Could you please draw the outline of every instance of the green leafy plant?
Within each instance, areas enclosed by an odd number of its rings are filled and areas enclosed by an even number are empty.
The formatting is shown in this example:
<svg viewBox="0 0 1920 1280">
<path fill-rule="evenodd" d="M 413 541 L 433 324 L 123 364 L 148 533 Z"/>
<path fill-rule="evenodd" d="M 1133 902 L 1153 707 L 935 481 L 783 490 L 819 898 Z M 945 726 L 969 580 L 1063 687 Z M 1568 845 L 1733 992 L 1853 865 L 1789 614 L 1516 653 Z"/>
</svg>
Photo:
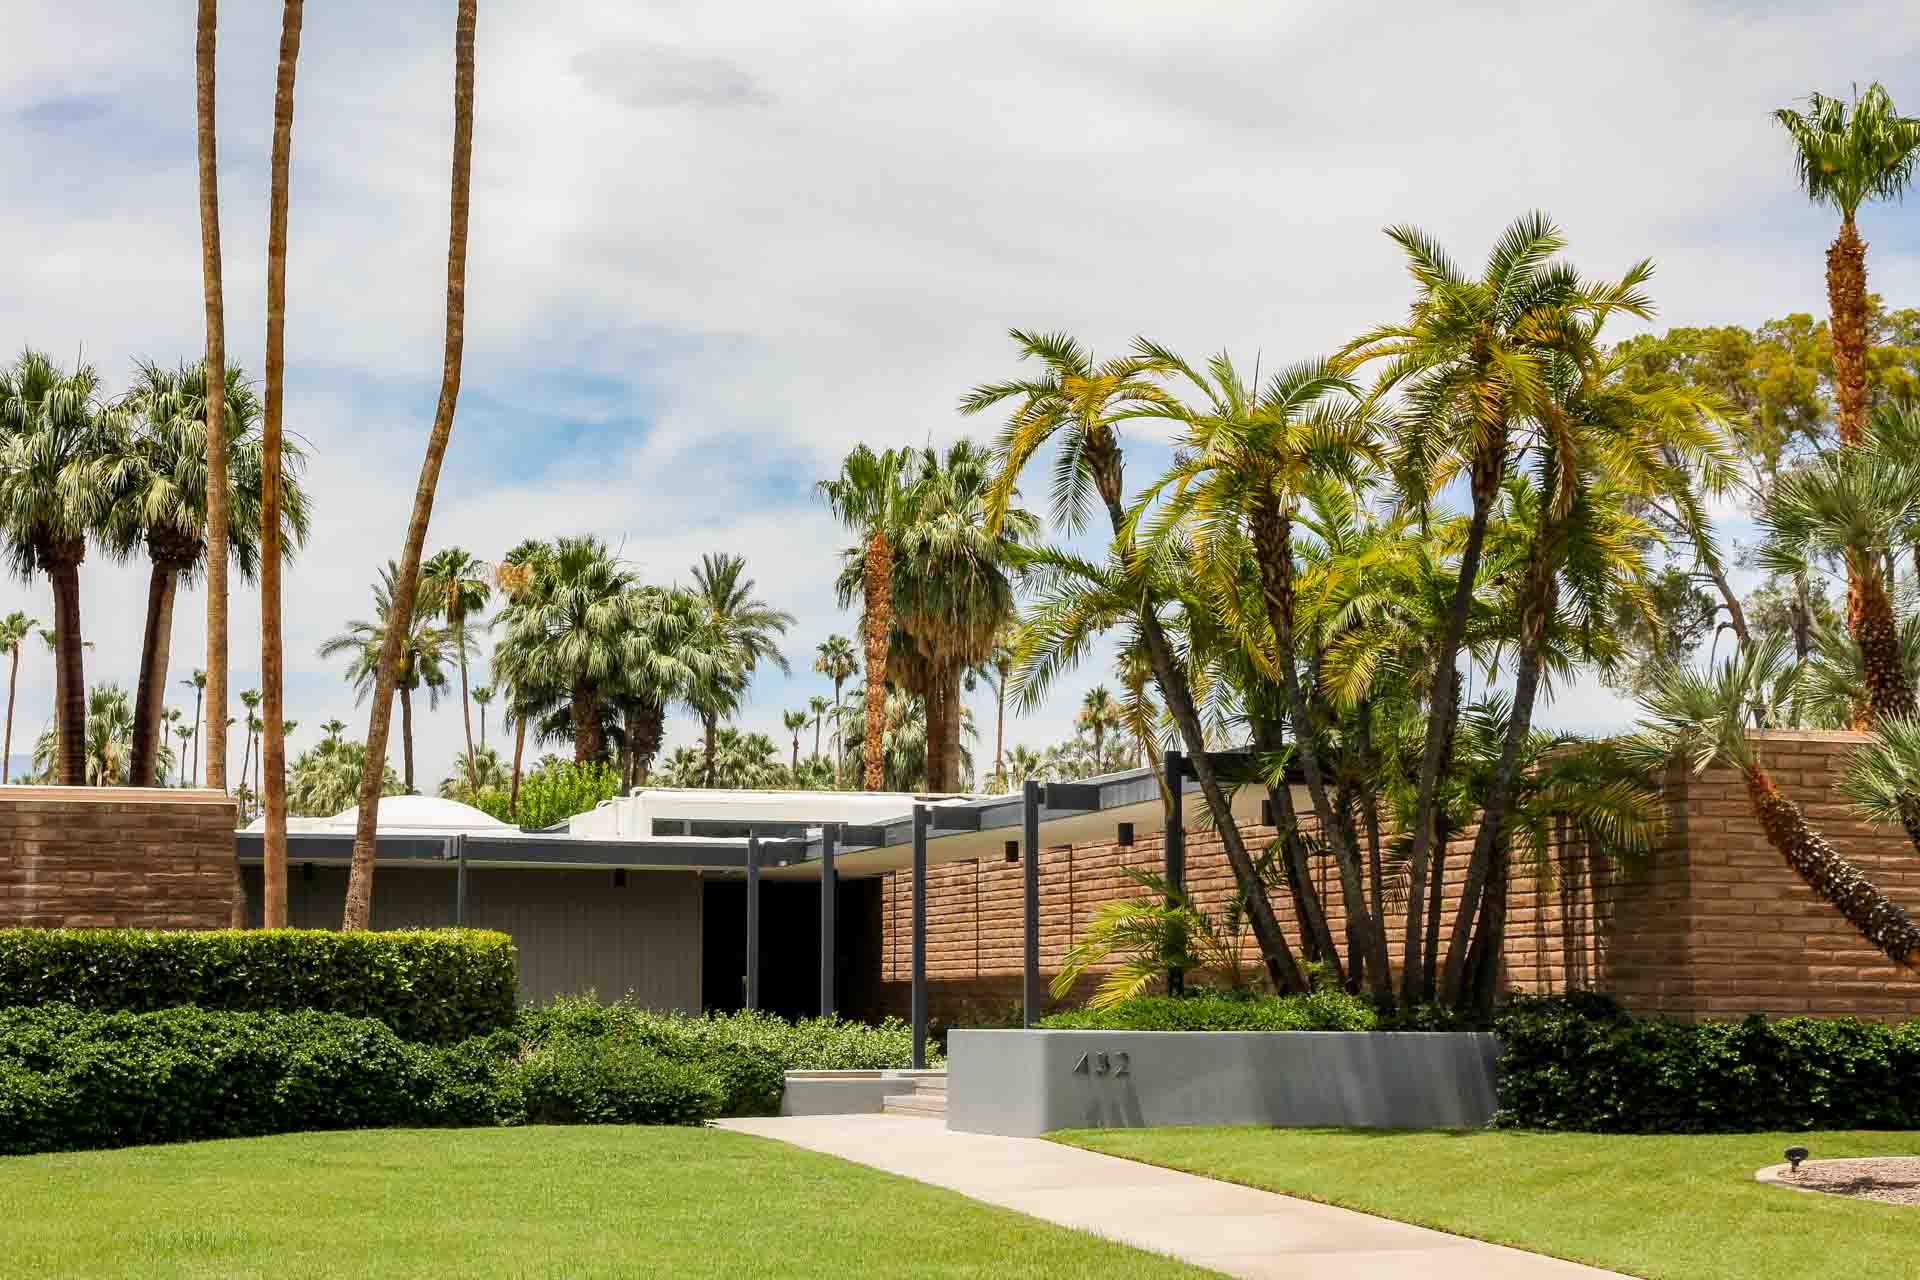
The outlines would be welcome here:
<svg viewBox="0 0 1920 1280">
<path fill-rule="evenodd" d="M 1238 992 L 1250 986 L 1251 976 L 1240 955 L 1247 918 L 1247 899 L 1237 890 L 1218 918 L 1193 906 L 1190 895 L 1177 890 L 1162 876 L 1135 868 L 1121 868 L 1122 873 L 1153 896 L 1106 902 L 1096 908 L 1083 940 L 1072 948 L 1050 987 L 1055 1000 L 1064 998 L 1084 976 L 1100 965 L 1114 964 L 1088 1003 L 1098 1010 L 1141 996 L 1171 968 L 1209 970 Z"/>
<path fill-rule="evenodd" d="M 593 809 L 622 793 L 619 771 L 612 763 L 601 761 L 576 762 L 549 759 L 522 779 L 518 801 L 518 823 L 525 831 L 537 831 Z M 475 797 L 475 806 L 501 821 L 509 821 L 509 793 L 502 788 L 486 787 Z"/>
<path fill-rule="evenodd" d="M 1334 987 L 1305 995 L 1256 997 L 1210 992 L 1181 997 L 1146 995 L 1054 1014 L 1036 1024 L 1046 1029 L 1161 1031 L 1371 1031 L 1377 1020 L 1369 1003 Z"/>
</svg>

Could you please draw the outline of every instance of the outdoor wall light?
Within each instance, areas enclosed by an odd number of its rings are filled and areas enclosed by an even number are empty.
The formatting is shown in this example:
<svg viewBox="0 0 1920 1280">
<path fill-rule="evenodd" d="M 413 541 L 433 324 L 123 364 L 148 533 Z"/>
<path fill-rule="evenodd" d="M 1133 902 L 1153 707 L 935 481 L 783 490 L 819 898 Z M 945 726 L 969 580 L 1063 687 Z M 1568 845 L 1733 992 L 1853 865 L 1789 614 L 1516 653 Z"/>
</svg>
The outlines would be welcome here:
<svg viewBox="0 0 1920 1280">
<path fill-rule="evenodd" d="M 315 877 L 315 865 L 311 862 L 306 862 L 302 864 L 302 878 L 304 882 L 311 883 Z"/>
<path fill-rule="evenodd" d="M 627 887 L 627 870 L 623 868 L 614 870 L 612 879 L 613 887 L 618 889 Z"/>
<path fill-rule="evenodd" d="M 1276 825 L 1274 815 L 1272 801 L 1270 797 L 1262 800 L 1261 817 L 1261 826 L 1272 827 Z"/>
<path fill-rule="evenodd" d="M 1019 862 L 1019 842 L 1011 840 L 1005 842 L 1004 853 L 1005 861 L 1010 864 Z"/>
<path fill-rule="evenodd" d="M 1117 823 L 1116 843 L 1121 847 L 1132 847 L 1134 843 L 1134 824 L 1129 821 Z"/>
</svg>

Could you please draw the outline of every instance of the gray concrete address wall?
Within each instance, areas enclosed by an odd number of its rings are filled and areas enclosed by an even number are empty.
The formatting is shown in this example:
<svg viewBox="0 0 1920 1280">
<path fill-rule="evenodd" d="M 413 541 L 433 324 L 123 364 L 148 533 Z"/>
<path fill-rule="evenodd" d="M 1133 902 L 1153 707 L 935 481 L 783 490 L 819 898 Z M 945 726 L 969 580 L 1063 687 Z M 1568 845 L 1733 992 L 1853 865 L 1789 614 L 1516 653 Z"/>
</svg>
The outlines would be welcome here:
<svg viewBox="0 0 1920 1280">
<path fill-rule="evenodd" d="M 1156 1032 L 955 1029 L 949 1035 L 947 1124 L 952 1130 L 1029 1137 L 1062 1128 L 1237 1124 L 1405 1129 L 1478 1127 L 1488 1123 L 1496 1108 L 1495 1065 L 1501 1047 L 1494 1036 L 1480 1033 Z"/>
</svg>

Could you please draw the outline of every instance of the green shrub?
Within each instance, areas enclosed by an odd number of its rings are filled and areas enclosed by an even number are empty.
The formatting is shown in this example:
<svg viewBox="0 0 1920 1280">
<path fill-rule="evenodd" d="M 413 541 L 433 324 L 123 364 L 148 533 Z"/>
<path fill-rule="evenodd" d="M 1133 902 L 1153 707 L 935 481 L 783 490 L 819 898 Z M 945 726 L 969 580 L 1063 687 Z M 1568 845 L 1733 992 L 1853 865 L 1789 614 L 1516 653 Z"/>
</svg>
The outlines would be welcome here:
<svg viewBox="0 0 1920 1280">
<path fill-rule="evenodd" d="M 509 791 L 496 787 L 483 789 L 474 799 L 474 805 L 500 821 L 516 821 L 523 831 L 536 831 L 589 811 L 622 793 L 620 774 L 612 763 L 581 763 L 549 757 L 524 775 L 519 791 L 517 816 L 508 818 Z"/>
<path fill-rule="evenodd" d="M 557 1035 L 532 1050 L 509 1071 L 510 1085 L 529 1123 L 549 1124 L 699 1124 L 719 1114 L 725 1101 L 720 1081 L 697 1065 L 673 1060 L 652 1050 L 636 1037 L 614 1034 L 602 1036 Z"/>
<path fill-rule="evenodd" d="M 378 1019 L 405 1040 L 451 1043 L 512 1025 L 517 995 L 515 952 L 507 934 L 472 930 L 345 933 L 313 930 L 181 931 L 0 929 L 0 1007 L 58 1003 L 111 1011 L 140 1012 L 179 1006 L 238 1011 L 322 1011 Z"/>
<path fill-rule="evenodd" d="M 1301 996 L 1253 997 L 1207 992 L 1178 997 L 1155 995 L 1135 997 L 1101 1009 L 1084 1008 L 1056 1013 L 1040 1020 L 1037 1026 L 1048 1029 L 1162 1031 L 1365 1031 L 1374 1029 L 1377 1018 L 1367 1002 L 1335 988 Z"/>
<path fill-rule="evenodd" d="M 1713 1022 L 1696 1025 L 1629 1017 L 1604 999 L 1518 999 L 1501 1011 L 1494 1026 L 1502 1039 L 1499 1126 L 1615 1133 L 1695 1133 L 1822 1129 L 1920 1129 L 1920 1019 L 1898 1028 L 1851 1019 L 1799 1018 L 1771 1021 L 1756 1015 L 1741 1022 Z"/>
</svg>

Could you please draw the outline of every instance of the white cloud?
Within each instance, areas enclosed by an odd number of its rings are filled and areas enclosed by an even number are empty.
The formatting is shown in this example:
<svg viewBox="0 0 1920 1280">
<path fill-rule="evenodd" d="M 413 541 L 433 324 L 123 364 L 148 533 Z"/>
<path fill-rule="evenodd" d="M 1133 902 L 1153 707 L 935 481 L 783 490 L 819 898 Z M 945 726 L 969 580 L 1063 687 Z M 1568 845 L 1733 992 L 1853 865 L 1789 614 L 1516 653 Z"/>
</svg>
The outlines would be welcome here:
<svg viewBox="0 0 1920 1280">
<path fill-rule="evenodd" d="M 481 20 L 465 398 L 432 535 L 491 555 L 523 536 L 595 530 L 657 577 L 680 576 L 702 550 L 741 551 L 770 598 L 796 613 L 794 681 L 763 679 L 746 723 L 775 734 L 779 710 L 822 688 L 806 661 L 821 635 L 853 626 L 832 604 L 839 534 L 805 492 L 851 443 L 943 441 L 966 429 L 953 404 L 970 384 L 1009 373 L 1008 325 L 1068 329 L 1109 350 L 1143 329 L 1185 348 L 1285 360 L 1323 350 L 1405 305 L 1406 282 L 1381 226 L 1414 221 L 1473 261 L 1515 212 L 1542 206 L 1564 221 L 1580 264 L 1598 274 L 1653 255 L 1663 322 L 1748 321 L 1825 306 L 1820 263 L 1830 220 L 1801 202 L 1769 109 L 1811 89 L 1882 77 L 1901 101 L 1920 101 L 1915 30 L 1895 4 L 1816 13 L 1706 3 L 1517 11 L 1510 6 L 867 5 L 486 5 Z M 308 12 L 295 123 L 289 305 L 290 422 L 315 445 L 316 535 L 288 590 L 289 705 L 308 730 L 350 703 L 335 673 L 305 655 L 366 602 L 375 566 L 397 550 L 441 364 L 451 15 L 361 3 Z M 8 11 L 9 58 L 0 67 L 0 235 L 14 249 L 0 303 L 0 343 L 84 351 L 117 378 L 136 356 L 190 355 L 201 342 L 189 11 L 178 6 L 29 4 Z M 230 351 L 258 370 L 275 7 L 224 7 L 221 118 Z M 92 672 L 131 679 L 145 573 L 90 562 L 84 574 Z M 1900 210 L 1867 213 L 1874 287 L 1898 298 L 1920 293 L 1920 244 Z M 436 781 L 454 752 L 459 718 L 444 712 L 421 723 L 423 775 Z M 1068 732 L 1075 686 L 1009 735 L 1037 743 Z M 1567 722 L 1618 722 L 1620 706 L 1581 687 L 1550 711 Z M 236 684 L 250 683 L 255 602 L 235 597 Z M 178 606 L 176 669 L 202 645 L 197 595 Z M 22 671 L 23 717 L 42 716 L 49 692 L 44 659 Z M 47 612 L 45 584 L 6 585 L 0 599 Z"/>
</svg>

